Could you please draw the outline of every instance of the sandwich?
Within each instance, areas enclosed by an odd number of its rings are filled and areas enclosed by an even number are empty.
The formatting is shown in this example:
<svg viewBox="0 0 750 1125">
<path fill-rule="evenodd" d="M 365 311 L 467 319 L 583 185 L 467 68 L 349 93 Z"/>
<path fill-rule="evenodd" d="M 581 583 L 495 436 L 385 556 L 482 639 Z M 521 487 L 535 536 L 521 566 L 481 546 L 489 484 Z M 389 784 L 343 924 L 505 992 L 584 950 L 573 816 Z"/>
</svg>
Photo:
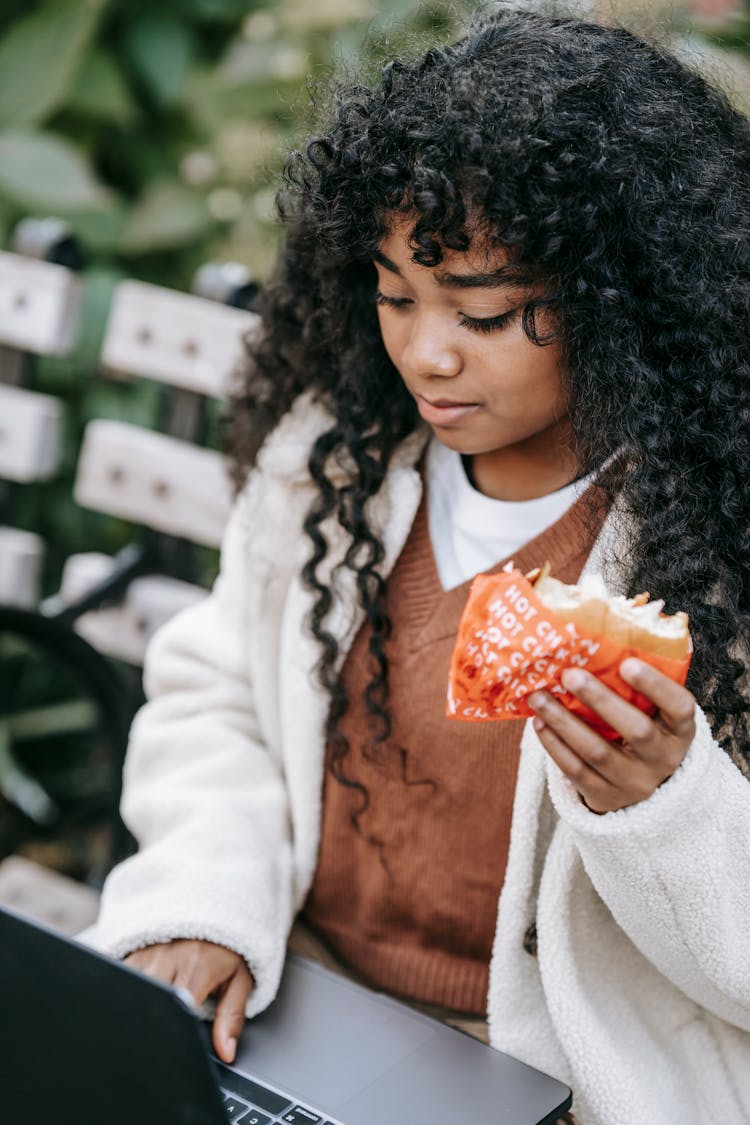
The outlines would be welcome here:
<svg viewBox="0 0 750 1125">
<path fill-rule="evenodd" d="M 561 683 L 566 668 L 584 668 L 629 702 L 650 715 L 655 711 L 653 702 L 626 683 L 618 673 L 621 662 L 632 655 L 650 664 L 678 683 L 685 683 L 693 651 L 686 613 L 664 614 L 664 602 L 643 593 L 631 598 L 610 594 L 600 576 L 585 577 L 578 585 L 569 585 L 551 576 L 549 564 L 525 575 L 510 564 L 500 573 L 475 577 L 458 629 L 450 666 L 446 711 L 449 718 L 470 722 L 529 717 L 534 713 L 526 700 L 535 690 L 547 690 L 574 713 L 582 717 L 606 738 L 617 739 L 618 734 Z"/>
<path fill-rule="evenodd" d="M 616 595 L 609 595 L 600 576 L 585 577 L 580 585 L 567 585 L 551 576 L 549 563 L 542 568 L 531 571 L 526 576 L 536 595 L 561 621 L 572 623 L 581 635 L 604 635 L 621 645 L 677 660 L 684 660 L 691 651 L 691 644 L 687 614 L 680 611 L 671 615 L 664 614 L 664 600 L 651 601 L 648 593 L 641 593 L 632 598 Z"/>
</svg>

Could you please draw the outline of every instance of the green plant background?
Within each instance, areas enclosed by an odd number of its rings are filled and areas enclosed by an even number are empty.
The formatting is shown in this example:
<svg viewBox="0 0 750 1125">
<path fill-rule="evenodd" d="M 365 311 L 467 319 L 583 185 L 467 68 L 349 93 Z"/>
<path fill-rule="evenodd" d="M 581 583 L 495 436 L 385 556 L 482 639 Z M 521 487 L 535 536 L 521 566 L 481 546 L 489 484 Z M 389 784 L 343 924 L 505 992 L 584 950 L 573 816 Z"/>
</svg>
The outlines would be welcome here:
<svg viewBox="0 0 750 1125">
<path fill-rule="evenodd" d="M 115 550 L 130 534 L 121 522 L 80 510 L 71 500 L 71 485 L 83 426 L 93 416 L 124 418 L 150 426 L 155 422 L 158 390 L 145 381 L 110 381 L 99 376 L 97 358 L 113 287 L 126 276 L 187 290 L 196 267 L 207 260 L 237 260 L 250 266 L 261 281 L 268 273 L 274 257 L 273 190 L 284 155 L 305 130 L 311 83 L 324 81 L 336 65 L 366 70 L 408 42 L 449 38 L 477 2 L 464 0 L 281 0 L 269 6 L 248 0 L 3 0 L 0 18 L 0 245 L 7 245 L 16 222 L 26 215 L 57 215 L 68 221 L 86 251 L 84 317 L 77 345 L 71 357 L 38 362 L 35 384 L 65 400 L 67 432 L 63 465 L 54 482 L 13 488 L 10 522 L 42 533 L 48 545 L 44 592 L 55 589 L 64 557 L 80 549 Z M 599 11 L 627 21 L 646 12 L 685 30 L 683 10 L 657 2 L 646 5 L 614 0 Z M 724 36 L 734 51 L 748 51 L 748 7 L 720 30 L 704 20 L 702 43 Z"/>
<path fill-rule="evenodd" d="M 248 265 L 261 281 L 273 263 L 277 233 L 273 221 L 273 191 L 284 156 L 304 129 L 312 82 L 324 81 L 336 64 L 364 66 L 387 51 L 391 39 L 448 36 L 470 6 L 435 0 L 427 4 L 388 0 L 374 9 L 367 0 L 285 0 L 268 7 L 242 0 L 51 0 L 4 0 L 0 22 L 0 245 L 7 245 L 21 217 L 56 215 L 68 221 L 85 251 L 83 324 L 74 352 L 69 357 L 39 360 L 35 368 L 34 385 L 65 400 L 67 428 L 63 466 L 53 482 L 13 487 L 9 522 L 41 533 L 48 545 L 44 584 L 46 594 L 55 590 L 64 558 L 79 550 L 115 550 L 131 533 L 122 522 L 77 508 L 70 495 L 82 430 L 91 417 L 114 417 L 154 426 L 160 389 L 144 381 L 101 378 L 97 359 L 112 290 L 123 277 L 134 277 L 183 290 L 189 289 L 195 269 L 206 260 L 236 260 Z M 206 579 L 216 559 L 207 557 Z"/>
</svg>

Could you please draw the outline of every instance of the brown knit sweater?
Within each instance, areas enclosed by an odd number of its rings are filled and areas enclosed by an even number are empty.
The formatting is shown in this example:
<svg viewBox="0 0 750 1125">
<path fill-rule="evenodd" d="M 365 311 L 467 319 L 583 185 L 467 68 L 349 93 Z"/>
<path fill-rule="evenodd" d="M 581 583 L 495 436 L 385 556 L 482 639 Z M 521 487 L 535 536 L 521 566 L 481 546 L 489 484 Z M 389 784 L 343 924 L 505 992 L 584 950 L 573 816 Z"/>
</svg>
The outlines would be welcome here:
<svg viewBox="0 0 750 1125">
<path fill-rule="evenodd" d="M 321 841 L 317 871 L 303 914 L 341 960 L 374 985 L 392 993 L 467 1013 L 485 1014 L 492 941 L 507 860 L 513 802 L 523 720 L 476 724 L 461 724 L 444 718 L 449 661 L 458 623 L 471 581 L 444 592 L 440 584 L 429 536 L 426 505 L 423 501 L 408 539 L 388 583 L 388 608 L 394 627 L 388 646 L 392 735 L 387 745 L 367 750 L 372 725 L 362 697 L 371 674 L 368 627 L 360 629 L 344 666 L 344 683 L 351 703 L 341 728 L 351 744 L 345 774 L 366 786 L 370 801 L 356 831 L 350 818 L 361 802 L 357 792 L 340 784 L 326 770 Z M 576 582 L 593 542 L 582 521 L 587 495 L 556 522 L 513 555 L 522 571 L 550 560 L 555 575 L 568 582 Z"/>
</svg>

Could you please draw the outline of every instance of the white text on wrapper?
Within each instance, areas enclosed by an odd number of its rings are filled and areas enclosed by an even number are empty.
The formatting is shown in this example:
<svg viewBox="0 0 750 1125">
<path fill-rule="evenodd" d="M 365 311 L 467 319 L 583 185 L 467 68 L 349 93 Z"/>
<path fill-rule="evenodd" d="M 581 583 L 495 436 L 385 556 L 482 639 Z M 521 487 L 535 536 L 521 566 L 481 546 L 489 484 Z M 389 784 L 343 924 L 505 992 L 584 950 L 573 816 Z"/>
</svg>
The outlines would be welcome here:
<svg viewBox="0 0 750 1125">
<path fill-rule="evenodd" d="M 502 710 L 517 711 L 514 701 L 522 699 L 533 690 L 544 689 L 557 694 L 565 694 L 564 688 L 555 679 L 566 665 L 585 667 L 600 647 L 598 642 L 579 635 L 572 623 L 566 623 L 560 632 L 548 619 L 540 618 L 533 624 L 533 633 L 526 632 L 530 624 L 539 615 L 537 609 L 517 586 L 511 585 L 503 597 L 496 597 L 488 607 L 491 624 L 474 632 L 474 641 L 466 645 L 466 652 L 481 676 L 491 674 L 493 682 L 504 685 Z M 449 713 L 467 718 L 491 718 L 492 714 L 479 706 L 463 707 L 449 690 L 448 703 Z M 524 631 L 519 647 L 513 648 L 511 641 Z M 510 648 L 511 652 L 503 656 L 503 651 Z"/>
</svg>

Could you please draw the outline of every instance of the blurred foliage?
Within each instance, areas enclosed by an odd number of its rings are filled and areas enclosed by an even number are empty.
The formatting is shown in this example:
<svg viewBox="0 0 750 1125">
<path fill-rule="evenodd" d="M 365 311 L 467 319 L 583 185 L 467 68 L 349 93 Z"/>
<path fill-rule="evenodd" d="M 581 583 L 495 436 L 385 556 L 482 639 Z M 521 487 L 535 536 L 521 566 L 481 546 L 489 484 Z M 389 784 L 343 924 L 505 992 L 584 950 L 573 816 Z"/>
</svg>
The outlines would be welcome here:
<svg viewBox="0 0 750 1125">
<path fill-rule="evenodd" d="M 33 385 L 65 399 L 68 430 L 64 465 L 54 483 L 14 487 L 10 522 L 42 533 L 49 546 L 45 589 L 56 589 L 63 559 L 80 549 L 115 550 L 131 532 L 122 522 L 77 509 L 70 497 L 77 453 L 84 424 L 96 415 L 156 425 L 160 390 L 144 381 L 106 380 L 99 375 L 97 359 L 111 293 L 119 280 L 129 276 L 185 290 L 200 263 L 218 259 L 243 261 L 261 280 L 270 273 L 278 235 L 273 220 L 273 196 L 283 158 L 304 128 L 312 82 L 326 79 L 335 65 L 366 67 L 389 50 L 389 39 L 448 37 L 471 5 L 437 0 L 416 5 L 410 0 L 384 0 L 376 9 L 366 0 L 283 0 L 268 7 L 255 0 L 17 0 L 3 0 L 0 22 L 0 245 L 8 245 L 17 222 L 23 217 L 53 214 L 67 221 L 86 252 L 84 318 L 77 346 L 70 358 L 37 361 Z"/>
<path fill-rule="evenodd" d="M 20 219 L 53 215 L 66 221 L 84 251 L 82 321 L 74 352 L 66 358 L 31 359 L 27 384 L 63 399 L 66 430 L 62 468 L 52 482 L 0 488 L 0 520 L 41 533 L 48 547 L 44 594 L 56 592 L 65 558 L 79 551 L 115 552 L 133 537 L 134 529 L 121 521 L 77 507 L 71 496 L 82 432 L 89 419 L 107 416 L 154 428 L 164 413 L 163 388 L 146 380 L 106 377 L 98 369 L 102 338 L 114 287 L 126 276 L 189 291 L 195 270 L 207 260 L 235 260 L 249 266 L 259 280 L 266 279 L 274 260 L 277 234 L 273 219 L 273 193 L 285 155 L 305 130 L 312 86 L 328 77 L 334 67 L 367 68 L 389 50 L 389 39 L 449 37 L 465 7 L 448 0 L 385 0 L 376 11 L 367 0 L 283 0 L 267 6 L 254 0 L 0 0 L 0 246 L 10 246 Z M 105 872 L 113 841 L 108 805 L 112 777 L 96 706 L 62 666 L 40 650 L 11 646 L 0 634 L 0 688 L 15 722 L 30 717 L 35 735 L 10 744 L 10 719 L 0 727 L 0 857 L 16 850 L 78 878 L 97 881 Z M 20 767 L 47 791 L 58 811 L 45 827 L 1 795 Z M 209 583 L 218 564 L 215 551 L 196 550 L 197 572 Z M 211 404 L 209 444 L 219 443 L 220 408 Z M 133 675 L 122 676 L 123 691 L 136 702 L 141 687 Z"/>
<path fill-rule="evenodd" d="M 261 0 L 63 0 L 2 0 L 0 19 L 0 245 L 8 245 L 17 221 L 26 216 L 54 214 L 68 221 L 86 253 L 83 325 L 71 357 L 37 362 L 35 385 L 65 399 L 68 431 L 61 475 L 51 483 L 13 488 L 10 522 L 40 532 L 50 545 L 45 588 L 55 589 L 64 557 L 80 549 L 115 550 L 131 533 L 121 522 L 80 510 L 71 501 L 71 485 L 83 427 L 91 416 L 108 416 L 156 425 L 161 391 L 143 381 L 101 379 L 97 359 L 112 290 L 127 275 L 186 290 L 198 265 L 209 259 L 239 260 L 262 279 L 269 275 L 278 236 L 273 220 L 273 196 L 283 158 L 306 128 L 311 96 L 336 66 L 368 71 L 390 54 L 450 37 L 479 0 L 331 0 L 282 0 L 266 7 Z M 728 47 L 732 59 L 749 52 L 750 3 L 730 0 L 648 0 L 572 0 L 566 7 L 625 22 L 667 21 L 686 50 Z"/>
<path fill-rule="evenodd" d="M 72 357 L 37 362 L 35 385 L 65 399 L 68 431 L 62 473 L 53 483 L 13 488 L 10 522 L 41 532 L 50 546 L 45 588 L 55 589 L 64 557 L 80 549 L 115 550 L 131 533 L 122 523 L 78 509 L 69 498 L 82 429 L 91 416 L 108 416 L 156 425 L 161 391 L 145 382 L 100 378 L 97 357 L 113 287 L 126 276 L 189 290 L 195 269 L 207 259 L 243 261 L 262 280 L 270 271 L 276 249 L 273 196 L 283 158 L 304 132 L 315 87 L 339 67 L 368 71 L 392 53 L 451 37 L 478 0 L 379 0 L 284 0 L 265 7 L 261 0 L 62 0 L 3 0 L 0 18 L 0 245 L 8 244 L 17 221 L 26 216 L 55 214 L 68 222 L 86 252 L 84 316 L 78 343 Z M 729 0 L 687 0 L 684 6 L 652 0 L 573 0 L 573 5 L 602 19 L 670 21 L 689 48 L 713 42 L 747 54 L 749 7 Z M 700 36 L 684 34 L 698 25 Z"/>
</svg>

